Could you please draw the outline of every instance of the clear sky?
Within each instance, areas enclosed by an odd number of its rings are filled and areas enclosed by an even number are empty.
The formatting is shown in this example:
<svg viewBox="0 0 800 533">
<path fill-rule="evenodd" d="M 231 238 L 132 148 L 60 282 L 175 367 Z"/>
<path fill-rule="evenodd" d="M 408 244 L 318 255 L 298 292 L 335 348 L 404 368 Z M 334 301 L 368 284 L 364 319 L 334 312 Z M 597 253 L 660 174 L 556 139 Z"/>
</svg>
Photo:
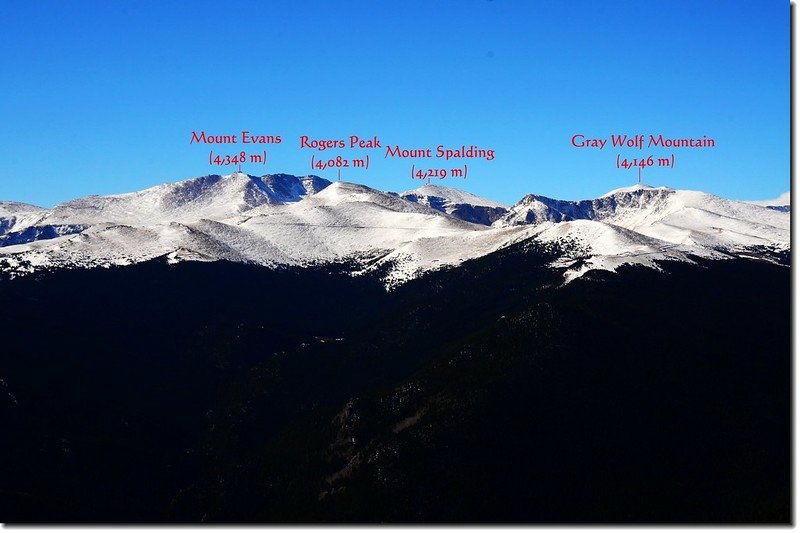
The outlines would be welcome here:
<svg viewBox="0 0 800 533">
<path fill-rule="evenodd" d="M 565 199 L 591 198 L 636 181 L 636 170 L 615 169 L 616 154 L 631 157 L 675 153 L 675 168 L 645 168 L 644 183 L 702 190 L 737 199 L 772 198 L 789 189 L 789 5 L 786 1 L 637 0 L 623 1 L 546 0 L 302 1 L 80 1 L 62 2 L 6 0 L 1 3 L 0 198 L 48 206 L 83 195 L 127 192 L 209 173 L 227 174 L 236 168 L 208 165 L 209 146 L 188 144 L 192 130 L 222 135 L 249 131 L 282 136 L 282 144 L 268 146 L 269 163 L 244 165 L 249 173 L 316 174 L 336 180 L 336 171 L 311 171 L 311 151 L 298 149 L 300 134 L 322 139 L 378 136 L 383 144 L 410 148 L 471 145 L 496 150 L 496 159 L 456 161 L 383 159 L 384 151 L 325 151 L 354 158 L 370 153 L 370 168 L 346 170 L 342 178 L 385 190 L 401 191 L 421 185 L 410 177 L 411 162 L 426 169 L 470 165 L 468 178 L 437 181 L 511 204 L 529 192 Z M 577 149 L 569 141 L 575 133 L 595 138 L 653 133 L 677 138 L 709 136 L 716 140 L 717 148 L 664 150 Z M 242 145 L 216 146 L 217 153 L 239 153 Z"/>
</svg>

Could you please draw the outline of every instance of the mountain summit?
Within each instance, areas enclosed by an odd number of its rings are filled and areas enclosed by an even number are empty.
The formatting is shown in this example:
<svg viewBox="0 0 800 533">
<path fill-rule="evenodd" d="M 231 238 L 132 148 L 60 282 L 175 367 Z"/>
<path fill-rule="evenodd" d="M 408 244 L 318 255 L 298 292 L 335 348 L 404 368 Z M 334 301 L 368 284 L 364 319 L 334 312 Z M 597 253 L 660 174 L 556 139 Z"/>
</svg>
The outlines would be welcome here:
<svg viewBox="0 0 800 533">
<path fill-rule="evenodd" d="M 437 185 L 427 184 L 419 188 L 402 193 L 401 197 L 409 201 L 429 206 L 437 210 L 450 214 L 467 221 L 487 225 L 491 224 L 509 211 L 507 206 L 501 203 L 486 199 L 464 191 Z"/>
<path fill-rule="evenodd" d="M 298 201 L 327 187 L 331 182 L 315 176 L 298 177 L 285 174 L 266 175 L 259 177 L 238 172 L 227 176 L 209 175 L 157 186 L 134 193 L 104 196 L 91 196 L 75 200 L 56 206 L 45 220 L 51 224 L 77 223 L 92 224 L 107 222 L 137 224 L 149 224 L 180 221 L 193 221 L 205 218 L 217 220 L 236 215 L 264 204 L 277 204 Z"/>
</svg>

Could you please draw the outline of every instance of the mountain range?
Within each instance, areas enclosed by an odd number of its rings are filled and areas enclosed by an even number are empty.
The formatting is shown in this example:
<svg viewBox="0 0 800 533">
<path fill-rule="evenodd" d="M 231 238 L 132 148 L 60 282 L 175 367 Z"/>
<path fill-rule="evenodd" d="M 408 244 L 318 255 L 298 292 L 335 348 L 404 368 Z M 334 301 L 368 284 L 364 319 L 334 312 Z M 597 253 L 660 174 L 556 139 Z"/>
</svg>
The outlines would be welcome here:
<svg viewBox="0 0 800 533">
<path fill-rule="evenodd" d="M 763 204 L 729 200 L 707 193 L 641 185 L 617 189 L 593 200 L 565 201 L 529 193 L 512 207 L 459 190 L 430 184 L 398 194 L 382 192 L 363 185 L 282 174 L 255 176 L 239 172 L 228 175 L 208 175 L 125 194 L 79 198 L 49 209 L 13 202 L 0 202 L 0 269 L 12 277 L 37 270 L 61 267 L 103 267 L 132 264 L 160 257 L 172 263 L 188 260 L 201 261 L 224 260 L 275 267 L 350 262 L 355 273 L 382 270 L 388 287 L 432 270 L 457 265 L 521 241 L 533 239 L 559 246 L 563 250 L 553 267 L 563 269 L 566 282 L 594 269 L 613 271 L 622 264 L 639 264 L 656 267 L 659 260 L 693 261 L 693 257 L 719 259 L 743 257 L 774 261 L 786 255 L 790 246 L 788 197 Z"/>
<path fill-rule="evenodd" d="M 708 523 L 788 523 L 791 519 L 790 207 L 788 197 L 759 203 L 735 201 L 701 192 L 640 185 L 616 190 L 597 198 L 570 202 L 529 193 L 512 207 L 435 184 L 395 194 L 319 177 L 233 175 L 200 177 L 128 194 L 84 197 L 49 209 L 12 202 L 0 202 L 0 429 L 0 522 L 17 523 Z"/>
</svg>

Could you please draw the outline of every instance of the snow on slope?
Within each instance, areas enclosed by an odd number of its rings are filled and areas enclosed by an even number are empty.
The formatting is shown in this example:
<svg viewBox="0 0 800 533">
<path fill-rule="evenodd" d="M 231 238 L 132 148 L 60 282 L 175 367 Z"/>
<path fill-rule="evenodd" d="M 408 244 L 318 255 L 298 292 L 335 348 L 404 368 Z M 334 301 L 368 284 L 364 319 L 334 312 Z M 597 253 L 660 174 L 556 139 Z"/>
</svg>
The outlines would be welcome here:
<svg viewBox="0 0 800 533">
<path fill-rule="evenodd" d="M 239 215 L 218 221 L 203 219 L 193 222 L 170 222 L 141 227 L 124 224 L 97 224 L 78 235 L 8 247 L 3 252 L 15 255 L 18 264 L 68 266 L 87 264 L 97 266 L 128 264 L 166 255 L 173 262 L 183 259 L 223 259 L 269 265 L 302 265 L 359 258 L 369 261 L 373 268 L 386 262 L 383 257 L 394 252 L 391 265 L 401 279 L 404 272 L 416 272 L 415 262 L 446 264 L 455 264 L 473 255 L 469 246 L 455 245 L 471 233 L 489 231 L 487 227 L 475 225 L 364 186 L 346 183 L 335 183 L 318 193 L 290 204 L 265 204 Z M 405 247 L 418 239 L 440 239 L 461 252 L 442 261 Z"/>
<path fill-rule="evenodd" d="M 391 267 L 390 279 L 407 279 L 425 268 L 457 264 L 478 254 L 486 248 L 482 243 L 491 242 L 492 251 L 503 244 L 503 238 L 508 232 L 496 231 L 443 214 L 433 209 L 360 185 L 338 182 L 321 192 L 298 203 L 275 207 L 262 207 L 247 213 L 238 226 L 256 234 L 301 264 L 360 257 L 373 269 L 386 264 Z M 420 247 L 419 242 L 427 242 L 426 246 Z"/>
<path fill-rule="evenodd" d="M 752 204 L 724 199 L 707 193 L 641 185 L 613 190 L 595 200 L 563 201 L 535 195 L 527 195 L 502 219 L 494 223 L 493 227 L 516 227 L 529 224 L 542 230 L 536 234 L 540 240 L 576 243 L 583 253 L 567 254 L 558 262 L 558 266 L 575 267 L 564 275 L 569 281 L 592 269 L 614 270 L 622 264 L 641 264 L 656 268 L 658 260 L 679 260 L 690 261 L 692 256 L 720 259 L 737 255 L 748 257 L 758 256 L 761 250 L 779 252 L 788 250 L 790 245 L 790 221 L 787 213 Z"/>
<path fill-rule="evenodd" d="M 624 264 L 640 264 L 656 268 L 661 260 L 692 261 L 692 257 L 726 258 L 738 255 L 771 260 L 770 253 L 789 250 L 789 214 L 758 205 L 728 200 L 701 192 L 639 186 L 615 190 L 599 198 L 575 202 L 528 195 L 491 226 L 467 222 L 463 211 L 453 210 L 452 216 L 434 202 L 419 201 L 421 196 L 455 202 L 484 202 L 473 195 L 438 186 L 425 186 L 404 195 L 419 195 L 412 200 L 360 185 L 284 175 L 256 177 L 238 173 L 227 176 L 207 176 L 124 195 L 85 198 L 57 206 L 52 212 L 0 203 L 0 215 L 15 211 L 34 214 L 41 219 L 17 234 L 9 232 L 5 245 L 0 241 L 0 268 L 16 274 L 51 267 L 124 265 L 164 256 L 168 262 L 228 260 L 272 266 L 351 261 L 355 273 L 385 268 L 387 285 L 391 286 L 428 271 L 483 256 L 515 242 L 531 239 L 562 244 L 563 256 L 552 265 L 564 269 L 567 282 L 593 269 L 613 270 Z M 500 209 L 496 207 L 462 203 L 463 209 Z"/>
<path fill-rule="evenodd" d="M 441 198 L 446 202 L 452 204 L 469 204 L 475 206 L 480 206 L 508 208 L 505 204 L 478 196 L 468 192 L 433 184 L 426 184 L 421 187 L 401 193 L 400 197 L 407 197 L 413 195 L 419 197 L 430 197 Z"/>
<path fill-rule="evenodd" d="M 640 191 L 657 191 L 662 190 L 667 191 L 672 190 L 666 187 L 654 187 L 644 184 L 636 184 L 629 186 L 615 189 L 608 192 L 599 198 L 603 198 L 613 196 L 620 194 L 631 193 L 636 193 Z"/>
<path fill-rule="evenodd" d="M 568 268 L 564 275 L 567 282 L 577 278 L 591 270 L 603 270 L 614 271 L 620 266 L 628 264 L 637 264 L 659 269 L 657 261 L 691 261 L 691 256 L 720 259 L 731 257 L 712 249 L 672 243 L 647 236 L 637 232 L 607 223 L 590 220 L 575 220 L 559 223 L 545 223 L 536 227 L 540 229 L 534 234 L 539 240 L 547 242 L 572 242 L 578 250 L 566 252 L 553 266 Z"/>
<path fill-rule="evenodd" d="M 561 201 L 530 194 L 512 208 L 509 214 L 494 224 L 500 226 L 581 220 L 601 222 L 632 230 L 647 236 L 673 244 L 696 245 L 710 247 L 789 246 L 789 219 L 787 215 L 761 206 L 729 200 L 698 191 L 683 191 L 660 187 L 637 186 L 613 191 L 595 200 Z"/>
<path fill-rule="evenodd" d="M 283 174 L 259 177 L 238 172 L 228 176 L 210 175 L 173 183 L 161 185 L 137 192 L 117 195 L 86 197 L 56 206 L 46 219 L 47 224 L 62 224 L 66 223 L 89 224 L 109 222 L 141 225 L 177 221 L 192 221 L 204 218 L 217 220 L 238 214 L 264 204 L 294 202 L 327 186 L 330 182 L 317 177 L 299 178 Z"/>
<path fill-rule="evenodd" d="M 8 233 L 21 231 L 30 226 L 34 225 L 44 217 L 48 211 L 43 208 L 25 203 L 0 201 L 0 236 L 4 235 Z"/>
<path fill-rule="evenodd" d="M 778 197 L 774 199 L 768 200 L 762 200 L 744 201 L 747 203 L 764 206 L 787 206 L 791 204 L 791 195 L 789 190 Z"/>
<path fill-rule="evenodd" d="M 29 204 L 19 202 L 5 201 L 0 201 L 0 217 L 6 217 L 26 214 L 35 213 L 41 214 L 48 211 L 44 208 Z"/>
<path fill-rule="evenodd" d="M 746 201 L 747 203 L 764 206 L 776 211 L 785 212 L 789 212 L 791 203 L 791 193 L 788 191 L 776 198 L 771 200 Z"/>
<path fill-rule="evenodd" d="M 403 199 L 431 207 L 439 211 L 450 214 L 467 221 L 488 226 L 507 213 L 508 207 L 501 203 L 486 199 L 467 192 L 438 185 L 427 184 L 416 189 L 404 192 L 400 195 Z"/>
</svg>

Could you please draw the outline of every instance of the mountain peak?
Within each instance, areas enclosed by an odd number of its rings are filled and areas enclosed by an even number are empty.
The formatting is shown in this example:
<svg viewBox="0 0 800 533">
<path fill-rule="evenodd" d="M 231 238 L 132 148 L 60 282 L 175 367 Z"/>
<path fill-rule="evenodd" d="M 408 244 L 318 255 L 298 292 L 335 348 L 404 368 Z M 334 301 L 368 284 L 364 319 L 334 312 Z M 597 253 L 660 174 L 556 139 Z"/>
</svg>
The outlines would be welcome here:
<svg viewBox="0 0 800 533">
<path fill-rule="evenodd" d="M 348 182 L 336 181 L 314 196 L 312 201 L 318 204 L 329 206 L 336 206 L 341 204 L 358 203 L 365 205 L 378 206 L 394 211 L 414 212 L 427 213 L 431 211 L 425 206 L 418 206 L 394 195 L 364 185 Z"/>
<path fill-rule="evenodd" d="M 255 176 L 238 171 L 227 175 L 208 175 L 160 185 L 136 192 L 115 195 L 83 197 L 57 206 L 48 215 L 48 223 L 96 223 L 155 224 L 179 221 L 194 221 L 202 219 L 220 220 L 237 215 L 264 204 L 278 204 L 297 201 L 326 187 L 330 182 L 317 177 L 301 178 L 286 174 Z"/>
<path fill-rule="evenodd" d="M 439 185 L 426 184 L 418 188 L 403 192 L 400 196 L 407 201 L 427 206 L 438 211 L 453 215 L 466 221 L 483 225 L 490 225 L 508 212 L 507 206 L 501 203 L 481 197 L 465 191 Z"/>
<path fill-rule="evenodd" d="M 610 197 L 618 194 L 633 193 L 641 191 L 673 191 L 675 190 L 665 186 L 655 187 L 645 184 L 636 184 L 631 186 L 619 188 L 612 190 L 601 196 L 600 198 Z"/>
<path fill-rule="evenodd" d="M 789 206 L 791 203 L 791 195 L 789 191 L 787 191 L 776 198 L 769 200 L 759 200 L 747 201 L 746 203 L 770 207 L 778 207 Z"/>
<path fill-rule="evenodd" d="M 45 208 L 30 204 L 12 201 L 0 201 L 0 216 L 14 215 L 20 213 L 43 213 L 47 211 Z"/>
<path fill-rule="evenodd" d="M 411 196 L 440 198 L 448 202 L 455 204 L 467 204 L 475 206 L 480 206 L 506 208 L 509 206 L 499 202 L 481 197 L 466 191 L 440 185 L 430 184 L 426 184 L 421 187 L 403 192 L 400 196 L 405 198 Z"/>
</svg>

